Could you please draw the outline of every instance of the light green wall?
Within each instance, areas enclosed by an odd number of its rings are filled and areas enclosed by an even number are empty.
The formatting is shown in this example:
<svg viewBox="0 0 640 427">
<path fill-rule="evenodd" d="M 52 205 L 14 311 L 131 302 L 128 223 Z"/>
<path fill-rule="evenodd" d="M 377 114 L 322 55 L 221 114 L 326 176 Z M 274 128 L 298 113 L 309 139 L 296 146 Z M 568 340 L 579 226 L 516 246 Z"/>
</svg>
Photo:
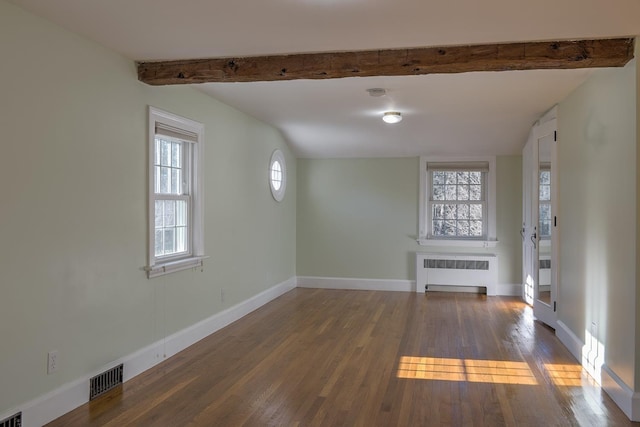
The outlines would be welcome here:
<svg viewBox="0 0 640 427">
<path fill-rule="evenodd" d="M 380 159 L 298 159 L 297 266 L 297 275 L 302 276 L 312 276 L 381 279 L 415 279 L 415 253 L 419 248 L 416 242 L 417 216 L 418 176 L 419 163 L 417 158 Z"/>
<path fill-rule="evenodd" d="M 590 331 L 592 322 L 597 324 L 597 339 L 605 348 L 605 363 L 630 387 L 634 387 L 635 345 L 632 332 L 636 319 L 636 184 L 636 69 L 635 60 L 622 69 L 607 69 L 595 71 L 591 77 L 559 105 L 558 118 L 559 214 L 560 262 L 558 318 L 585 342 L 589 341 L 585 331 Z"/>
<path fill-rule="evenodd" d="M 0 414 L 72 381 L 281 282 L 295 275 L 296 163 L 278 131 L 189 87 L 151 87 L 138 82 L 134 62 L 0 0 L 0 127 L 1 131 L 0 180 L 3 200 L 0 204 L 0 331 L 0 384 L 12 386 L 0 388 Z M 146 209 L 147 109 L 148 104 L 205 123 L 205 245 L 208 258 L 203 271 L 185 271 L 150 280 L 145 278 L 147 213 Z M 278 205 L 271 197 L 267 181 L 268 161 L 275 147 L 285 151 L 290 179 L 284 201 Z M 59 350 L 59 372 L 46 375 L 46 355 L 49 350 Z M 223 288 L 226 294 L 224 303 L 220 300 Z"/>
<path fill-rule="evenodd" d="M 499 243 L 496 250 L 499 256 L 499 267 L 498 284 L 522 284 L 522 239 L 519 232 L 522 226 L 522 156 L 499 156 L 496 158 L 497 174 L 496 186 L 497 190 L 496 210 L 497 236 Z"/>
<path fill-rule="evenodd" d="M 415 280 L 415 252 L 452 252 L 453 248 L 427 247 L 416 244 L 418 214 L 419 158 L 369 158 L 365 159 L 298 159 L 297 275 L 307 276 L 402 280 Z M 497 236 L 500 242 L 496 249 L 500 257 L 499 280 L 501 284 L 518 284 L 521 280 L 521 250 L 518 231 L 521 223 L 521 175 L 521 156 L 497 158 L 498 224 Z M 470 248 L 456 250 L 468 254 Z"/>
</svg>

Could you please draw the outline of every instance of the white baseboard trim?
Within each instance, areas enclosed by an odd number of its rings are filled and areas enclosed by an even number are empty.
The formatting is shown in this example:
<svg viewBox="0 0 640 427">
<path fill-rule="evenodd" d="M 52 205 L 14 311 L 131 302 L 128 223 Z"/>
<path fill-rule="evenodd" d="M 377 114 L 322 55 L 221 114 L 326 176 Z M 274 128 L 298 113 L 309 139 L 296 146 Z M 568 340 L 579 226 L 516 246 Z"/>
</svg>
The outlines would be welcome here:
<svg viewBox="0 0 640 427">
<path fill-rule="evenodd" d="M 558 320 L 556 324 L 556 335 L 563 344 L 570 352 L 579 363 L 582 363 L 582 352 L 585 345 L 580 338 L 575 335 L 571 329 L 565 324 L 562 321 Z"/>
<path fill-rule="evenodd" d="M 496 295 L 501 296 L 522 296 L 522 284 L 497 284 L 495 287 Z"/>
<path fill-rule="evenodd" d="M 296 278 L 293 277 L 264 291 L 238 304 L 133 353 L 115 361 L 92 373 L 62 386 L 21 406 L 12 411 L 0 415 L 0 420 L 22 411 L 22 425 L 26 427 L 41 426 L 67 413 L 89 401 L 89 379 L 94 376 L 120 363 L 124 363 L 124 378 L 125 382 L 217 331 L 232 323 L 296 287 Z"/>
<path fill-rule="evenodd" d="M 597 367 L 595 374 L 601 378 L 593 378 L 600 383 L 602 388 L 620 408 L 631 421 L 640 421 L 640 393 L 635 392 L 624 383 L 605 363 Z M 581 365 L 585 365 L 588 356 L 583 355 L 585 344 L 562 321 L 557 321 L 556 335 Z M 585 369 L 589 370 L 589 366 L 585 366 Z M 602 359 L 595 359 L 598 361 Z"/>
<path fill-rule="evenodd" d="M 343 278 L 327 277 L 297 276 L 297 286 L 303 288 L 335 289 L 348 290 L 365 290 L 388 291 L 392 291 L 415 292 L 415 281 L 407 280 L 366 279 L 360 278 Z"/>
<path fill-rule="evenodd" d="M 370 279 L 358 278 L 343 278 L 331 277 L 309 276 L 298 276 L 297 281 L 297 286 L 301 288 L 331 289 L 354 290 L 398 291 L 411 292 L 416 292 L 416 282 L 411 280 Z M 496 295 L 505 296 L 520 296 L 522 293 L 522 284 L 500 284 L 496 286 Z"/>
<path fill-rule="evenodd" d="M 620 408 L 631 421 L 640 421 L 640 393 L 635 392 L 624 383 L 607 365 L 603 365 L 601 370 L 602 382 L 602 388 Z"/>
</svg>

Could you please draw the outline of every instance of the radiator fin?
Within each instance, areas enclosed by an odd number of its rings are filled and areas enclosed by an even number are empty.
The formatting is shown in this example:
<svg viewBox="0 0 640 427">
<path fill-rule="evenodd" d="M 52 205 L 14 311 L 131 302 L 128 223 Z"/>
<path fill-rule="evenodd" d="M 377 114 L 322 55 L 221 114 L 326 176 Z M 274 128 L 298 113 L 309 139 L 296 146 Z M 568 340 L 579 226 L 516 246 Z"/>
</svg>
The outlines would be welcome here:
<svg viewBox="0 0 640 427">
<path fill-rule="evenodd" d="M 1 421 L 0 422 L 0 427 L 21 427 L 22 425 L 22 413 L 20 412 L 18 413 L 13 415 Z"/>
<path fill-rule="evenodd" d="M 119 365 L 93 377 L 90 380 L 90 401 L 119 385 L 123 383 L 123 364 Z"/>
<path fill-rule="evenodd" d="M 441 259 L 424 259 L 424 268 L 428 268 L 433 269 L 435 268 L 442 269 L 475 270 L 489 270 L 489 261 L 483 260 L 467 260 Z"/>
</svg>

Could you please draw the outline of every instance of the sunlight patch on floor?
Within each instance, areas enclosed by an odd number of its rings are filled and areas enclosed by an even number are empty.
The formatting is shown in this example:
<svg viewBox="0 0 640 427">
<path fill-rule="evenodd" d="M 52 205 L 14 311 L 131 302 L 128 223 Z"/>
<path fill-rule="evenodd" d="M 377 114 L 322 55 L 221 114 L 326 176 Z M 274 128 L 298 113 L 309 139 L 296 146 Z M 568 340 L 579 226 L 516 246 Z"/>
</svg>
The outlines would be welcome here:
<svg viewBox="0 0 640 427">
<path fill-rule="evenodd" d="M 556 386 L 582 386 L 583 372 L 585 373 L 585 380 L 589 381 L 592 378 L 586 374 L 586 373 L 580 365 L 574 364 L 555 364 L 547 363 L 543 365 L 549 374 L 551 379 Z"/>
<path fill-rule="evenodd" d="M 538 384 L 535 377 L 526 362 L 445 358 L 403 356 L 400 361 L 397 373 L 397 378 L 411 379 L 477 382 L 485 383 L 534 385 Z"/>
</svg>

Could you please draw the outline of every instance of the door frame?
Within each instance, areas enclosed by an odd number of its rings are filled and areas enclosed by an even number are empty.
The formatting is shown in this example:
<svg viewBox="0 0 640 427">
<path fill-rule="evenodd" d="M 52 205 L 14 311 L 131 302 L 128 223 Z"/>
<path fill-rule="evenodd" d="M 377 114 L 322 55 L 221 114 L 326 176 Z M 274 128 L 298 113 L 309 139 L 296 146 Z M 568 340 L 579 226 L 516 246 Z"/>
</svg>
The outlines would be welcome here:
<svg viewBox="0 0 640 427">
<path fill-rule="evenodd" d="M 534 315 L 537 319 L 555 329 L 557 322 L 558 292 L 558 243 L 558 227 L 557 214 L 558 208 L 557 121 L 556 117 L 557 107 L 554 107 L 537 122 L 532 128 L 526 145 L 523 150 L 523 223 L 520 233 L 522 237 L 523 275 L 523 284 L 522 297 L 524 301 L 533 306 Z M 540 263 L 539 258 L 540 239 L 538 231 L 539 217 L 539 144 L 541 139 L 553 135 L 551 150 L 551 206 L 552 230 L 550 243 L 551 247 L 551 263 L 550 282 L 551 300 L 549 305 L 538 300 L 539 272 Z"/>
</svg>

